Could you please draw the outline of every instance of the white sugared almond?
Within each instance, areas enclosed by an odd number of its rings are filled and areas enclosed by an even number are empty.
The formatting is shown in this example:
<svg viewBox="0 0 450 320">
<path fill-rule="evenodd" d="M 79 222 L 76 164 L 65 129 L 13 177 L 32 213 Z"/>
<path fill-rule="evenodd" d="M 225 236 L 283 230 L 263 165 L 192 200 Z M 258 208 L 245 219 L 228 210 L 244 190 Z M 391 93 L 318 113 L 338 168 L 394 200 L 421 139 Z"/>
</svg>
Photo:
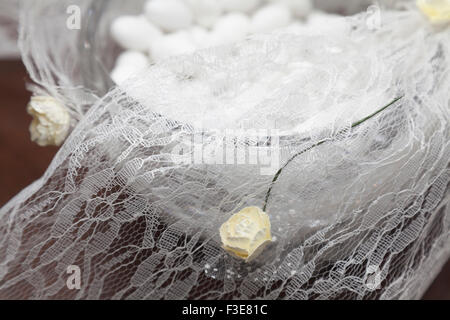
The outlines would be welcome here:
<svg viewBox="0 0 450 320">
<path fill-rule="evenodd" d="M 200 26 L 207 28 L 211 28 L 218 19 L 219 19 L 223 12 L 223 6 L 221 1 L 215 0 L 185 0 L 191 9 L 194 17 L 194 22 Z"/>
<path fill-rule="evenodd" d="M 254 10 L 260 5 L 262 1 L 260 0 L 217 0 L 215 1 L 221 2 L 223 7 L 225 11 L 230 12 L 239 12 L 248 13 Z"/>
<path fill-rule="evenodd" d="M 150 64 L 149 58 L 141 52 L 133 51 L 126 51 L 121 53 L 116 60 L 116 64 L 114 68 L 111 73 L 111 77 L 114 81 L 116 83 L 120 85 L 121 84 L 133 75 L 147 68 Z"/>
<path fill-rule="evenodd" d="M 250 31 L 250 27 L 251 25 L 250 20 L 247 15 L 240 13 L 229 13 L 218 20 L 214 26 L 212 34 L 215 39 L 214 45 L 219 45 L 231 43 L 243 40 Z"/>
<path fill-rule="evenodd" d="M 272 4 L 264 7 L 260 9 L 253 15 L 251 23 L 251 31 L 254 33 L 261 33 L 270 32 L 276 29 L 287 26 L 291 23 L 292 17 L 291 12 L 287 6 L 281 3 L 276 4 Z"/>
<path fill-rule="evenodd" d="M 110 31 L 112 38 L 122 47 L 129 50 L 147 51 L 151 43 L 156 39 L 161 36 L 161 31 L 147 20 L 144 16 L 119 16 L 111 23 Z"/>
<path fill-rule="evenodd" d="M 181 0 L 149 0 L 145 5 L 144 11 L 146 16 L 149 21 L 153 23 L 165 31 L 169 32 L 173 32 L 179 30 L 187 28 L 192 24 L 193 19 L 192 12 L 185 2 Z"/>
</svg>

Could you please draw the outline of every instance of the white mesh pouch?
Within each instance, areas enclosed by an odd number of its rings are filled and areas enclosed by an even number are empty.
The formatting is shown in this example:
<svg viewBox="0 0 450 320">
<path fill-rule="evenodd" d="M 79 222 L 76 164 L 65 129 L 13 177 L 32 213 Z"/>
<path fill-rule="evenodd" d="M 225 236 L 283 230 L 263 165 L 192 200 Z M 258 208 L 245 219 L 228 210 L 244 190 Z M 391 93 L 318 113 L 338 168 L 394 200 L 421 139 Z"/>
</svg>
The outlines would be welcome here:
<svg viewBox="0 0 450 320">
<path fill-rule="evenodd" d="M 340 21 L 321 34 L 279 32 L 271 35 L 255 36 L 243 42 L 174 58 L 150 67 L 98 100 L 82 118 L 41 179 L 30 185 L 0 210 L 0 298 L 154 299 L 419 299 L 450 254 L 449 165 L 450 45 L 448 29 L 432 27 L 413 6 L 403 10 L 385 10 L 381 29 L 369 29 L 362 15 Z M 246 206 L 264 207 L 270 218 L 274 240 L 254 261 L 246 263 L 231 256 L 222 249 L 218 228 L 235 212 Z M 67 269 L 73 265 L 81 270 L 80 290 L 69 289 Z M 398 98 L 389 107 L 358 125 L 353 125 Z M 246 160 L 251 151 L 266 161 L 254 163 Z M 216 157 L 226 139 L 222 164 Z M 344 29 L 339 35 L 331 33 L 338 25 Z"/>
</svg>

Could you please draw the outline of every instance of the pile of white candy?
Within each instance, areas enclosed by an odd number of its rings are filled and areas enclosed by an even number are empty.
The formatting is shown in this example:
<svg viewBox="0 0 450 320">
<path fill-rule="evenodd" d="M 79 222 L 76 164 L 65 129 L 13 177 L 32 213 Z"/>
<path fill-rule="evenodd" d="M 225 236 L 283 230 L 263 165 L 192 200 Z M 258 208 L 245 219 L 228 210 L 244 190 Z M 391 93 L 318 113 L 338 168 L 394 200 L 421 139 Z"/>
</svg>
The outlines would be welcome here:
<svg viewBox="0 0 450 320">
<path fill-rule="evenodd" d="M 244 39 L 248 34 L 272 32 L 277 29 L 298 27 L 310 13 L 312 9 L 311 0 L 148 0 L 144 7 L 144 14 L 137 16 L 121 16 L 115 19 L 111 26 L 111 35 L 116 42 L 126 50 L 118 57 L 115 67 L 111 73 L 111 77 L 119 85 L 131 75 L 147 67 L 152 61 L 157 62 L 168 57 L 183 54 L 188 54 L 200 49 L 236 42 Z"/>
</svg>

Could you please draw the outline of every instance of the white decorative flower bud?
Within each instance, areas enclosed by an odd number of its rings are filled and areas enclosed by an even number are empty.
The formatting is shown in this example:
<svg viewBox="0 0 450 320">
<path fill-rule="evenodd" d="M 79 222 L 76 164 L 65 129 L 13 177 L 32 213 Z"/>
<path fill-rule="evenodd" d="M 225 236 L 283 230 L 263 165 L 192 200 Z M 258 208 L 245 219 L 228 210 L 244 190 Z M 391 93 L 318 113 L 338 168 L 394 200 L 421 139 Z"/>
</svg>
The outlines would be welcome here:
<svg viewBox="0 0 450 320">
<path fill-rule="evenodd" d="M 66 108 L 58 101 L 52 97 L 48 96 L 33 96 L 31 99 L 27 107 L 27 112 L 34 118 L 30 126 L 31 139 L 41 146 L 53 145 L 58 146 L 64 141 L 69 131 L 70 125 L 70 116 Z"/>
<path fill-rule="evenodd" d="M 425 15 L 429 18 L 432 23 L 441 24 L 445 23 L 450 22 L 450 0 L 417 0 L 417 5 Z"/>
<path fill-rule="evenodd" d="M 257 256 L 272 239 L 270 229 L 271 227 L 269 218 L 267 214 L 257 207 L 247 207 L 231 216 L 229 220 L 224 223 L 220 228 L 220 234 L 224 249 L 233 255 L 248 262 Z"/>
</svg>

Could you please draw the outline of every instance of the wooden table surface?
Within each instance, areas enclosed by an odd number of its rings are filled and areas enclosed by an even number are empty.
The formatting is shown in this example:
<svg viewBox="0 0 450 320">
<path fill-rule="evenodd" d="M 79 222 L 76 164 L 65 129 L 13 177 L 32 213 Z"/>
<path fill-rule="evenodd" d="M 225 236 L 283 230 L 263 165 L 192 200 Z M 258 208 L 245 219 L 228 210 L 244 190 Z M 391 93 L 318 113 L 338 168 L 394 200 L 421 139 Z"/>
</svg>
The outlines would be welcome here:
<svg viewBox="0 0 450 320">
<path fill-rule="evenodd" d="M 26 107 L 30 94 L 25 88 L 25 84 L 29 81 L 27 74 L 21 62 L 17 61 L 0 61 L 0 176 L 0 207 L 25 187 L 42 175 L 57 151 L 56 147 L 40 147 L 30 141 L 28 128 L 31 118 L 26 112 Z M 423 299 L 443 299 L 450 300 L 450 260 L 448 262 L 425 294 Z"/>
</svg>

